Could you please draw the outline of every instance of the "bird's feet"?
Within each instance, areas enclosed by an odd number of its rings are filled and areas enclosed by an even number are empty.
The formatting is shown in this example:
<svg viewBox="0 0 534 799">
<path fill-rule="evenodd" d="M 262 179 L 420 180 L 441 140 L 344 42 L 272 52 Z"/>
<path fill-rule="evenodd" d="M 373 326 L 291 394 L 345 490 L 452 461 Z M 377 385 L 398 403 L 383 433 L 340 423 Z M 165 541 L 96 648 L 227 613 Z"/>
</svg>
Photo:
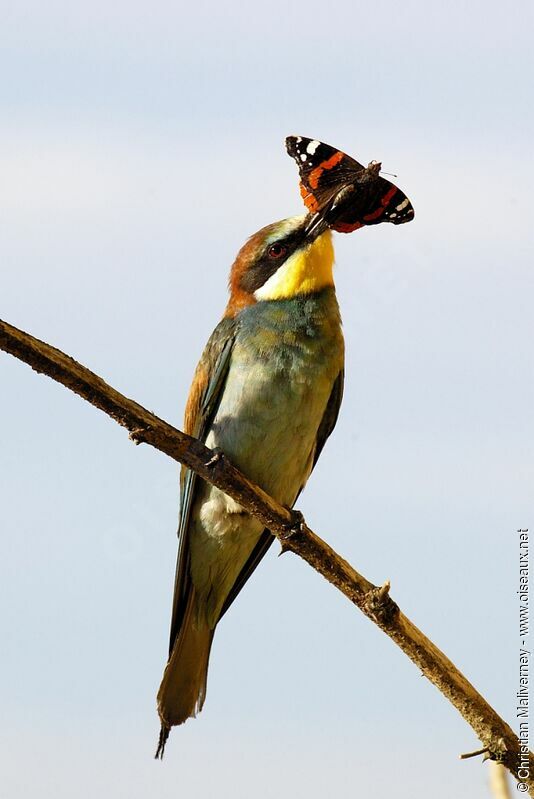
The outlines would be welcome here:
<svg viewBox="0 0 534 799">
<path fill-rule="evenodd" d="M 212 467 L 218 463 L 222 460 L 224 456 L 224 452 L 220 448 L 216 447 L 212 449 L 212 457 L 204 464 L 208 468 Z"/>
</svg>

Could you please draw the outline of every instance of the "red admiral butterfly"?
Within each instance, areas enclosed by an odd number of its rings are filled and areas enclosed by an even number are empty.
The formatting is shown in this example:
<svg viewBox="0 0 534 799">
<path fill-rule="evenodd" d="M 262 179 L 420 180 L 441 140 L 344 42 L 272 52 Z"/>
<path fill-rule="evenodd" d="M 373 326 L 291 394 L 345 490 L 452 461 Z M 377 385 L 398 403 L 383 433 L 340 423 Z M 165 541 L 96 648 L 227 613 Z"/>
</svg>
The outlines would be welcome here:
<svg viewBox="0 0 534 799">
<path fill-rule="evenodd" d="M 381 164 L 373 161 L 366 167 L 341 151 L 319 141 L 299 136 L 286 137 L 286 150 L 297 163 L 300 175 L 300 190 L 306 206 L 311 213 L 320 212 L 331 228 L 339 232 L 351 232 L 363 226 L 387 222 L 401 224 L 414 219 L 414 210 L 410 201 L 400 189 L 379 175 Z"/>
</svg>

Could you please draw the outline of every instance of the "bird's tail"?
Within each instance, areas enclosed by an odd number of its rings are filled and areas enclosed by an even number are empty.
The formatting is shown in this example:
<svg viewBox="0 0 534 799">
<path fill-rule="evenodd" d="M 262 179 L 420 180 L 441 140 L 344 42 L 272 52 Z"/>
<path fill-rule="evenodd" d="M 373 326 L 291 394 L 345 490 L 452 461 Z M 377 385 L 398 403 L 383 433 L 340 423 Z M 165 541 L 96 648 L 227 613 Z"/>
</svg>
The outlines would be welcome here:
<svg viewBox="0 0 534 799">
<path fill-rule="evenodd" d="M 213 635 L 213 631 L 204 620 L 199 620 L 199 614 L 195 613 L 195 592 L 192 591 L 181 627 L 169 658 L 157 696 L 157 705 L 161 723 L 161 728 L 156 757 L 161 759 L 171 727 L 185 722 L 188 718 L 193 717 L 201 710 L 205 700 L 209 657 Z"/>
</svg>

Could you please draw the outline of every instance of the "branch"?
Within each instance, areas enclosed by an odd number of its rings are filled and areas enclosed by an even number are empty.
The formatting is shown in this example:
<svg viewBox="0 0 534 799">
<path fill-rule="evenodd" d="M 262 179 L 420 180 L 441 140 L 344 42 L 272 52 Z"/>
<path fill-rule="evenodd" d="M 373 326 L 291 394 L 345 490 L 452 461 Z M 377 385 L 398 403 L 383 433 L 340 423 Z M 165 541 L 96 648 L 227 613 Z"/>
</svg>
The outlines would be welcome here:
<svg viewBox="0 0 534 799">
<path fill-rule="evenodd" d="M 196 472 L 200 477 L 221 489 L 262 522 L 279 539 L 283 551 L 295 552 L 338 589 L 393 640 L 421 671 L 455 707 L 475 732 L 489 757 L 502 763 L 519 780 L 518 771 L 526 755 L 513 731 L 454 665 L 401 611 L 389 595 L 389 582 L 378 588 L 357 572 L 326 543 L 310 530 L 300 513 L 283 507 L 251 482 L 230 463 L 222 453 L 211 450 L 198 440 L 183 433 L 111 387 L 101 378 L 62 352 L 0 320 L 0 348 L 30 365 L 35 371 L 46 374 L 101 410 L 130 431 L 130 438 L 136 443 L 147 443 Z M 528 770 L 532 778 L 526 779 L 522 770 L 522 782 L 528 784 L 530 796 L 534 796 L 534 756 L 528 752 Z"/>
<path fill-rule="evenodd" d="M 494 799 L 512 799 L 512 796 L 509 784 L 507 780 L 507 775 L 506 771 L 501 764 L 491 761 L 489 765 L 491 770 L 489 771 L 490 777 L 490 789 Z"/>
</svg>

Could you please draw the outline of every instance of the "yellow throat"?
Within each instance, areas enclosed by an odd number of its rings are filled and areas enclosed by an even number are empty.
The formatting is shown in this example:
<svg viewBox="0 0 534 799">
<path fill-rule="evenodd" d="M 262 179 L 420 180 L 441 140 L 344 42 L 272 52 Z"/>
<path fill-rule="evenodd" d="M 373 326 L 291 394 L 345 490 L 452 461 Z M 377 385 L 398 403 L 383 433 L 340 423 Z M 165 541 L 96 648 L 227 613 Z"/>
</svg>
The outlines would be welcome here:
<svg viewBox="0 0 534 799">
<path fill-rule="evenodd" d="M 327 230 L 310 244 L 294 252 L 267 281 L 264 285 L 255 291 L 254 295 L 257 300 L 267 300 L 288 299 L 300 294 L 314 293 L 328 286 L 334 286 L 333 276 L 334 254 L 331 231 Z"/>
</svg>

